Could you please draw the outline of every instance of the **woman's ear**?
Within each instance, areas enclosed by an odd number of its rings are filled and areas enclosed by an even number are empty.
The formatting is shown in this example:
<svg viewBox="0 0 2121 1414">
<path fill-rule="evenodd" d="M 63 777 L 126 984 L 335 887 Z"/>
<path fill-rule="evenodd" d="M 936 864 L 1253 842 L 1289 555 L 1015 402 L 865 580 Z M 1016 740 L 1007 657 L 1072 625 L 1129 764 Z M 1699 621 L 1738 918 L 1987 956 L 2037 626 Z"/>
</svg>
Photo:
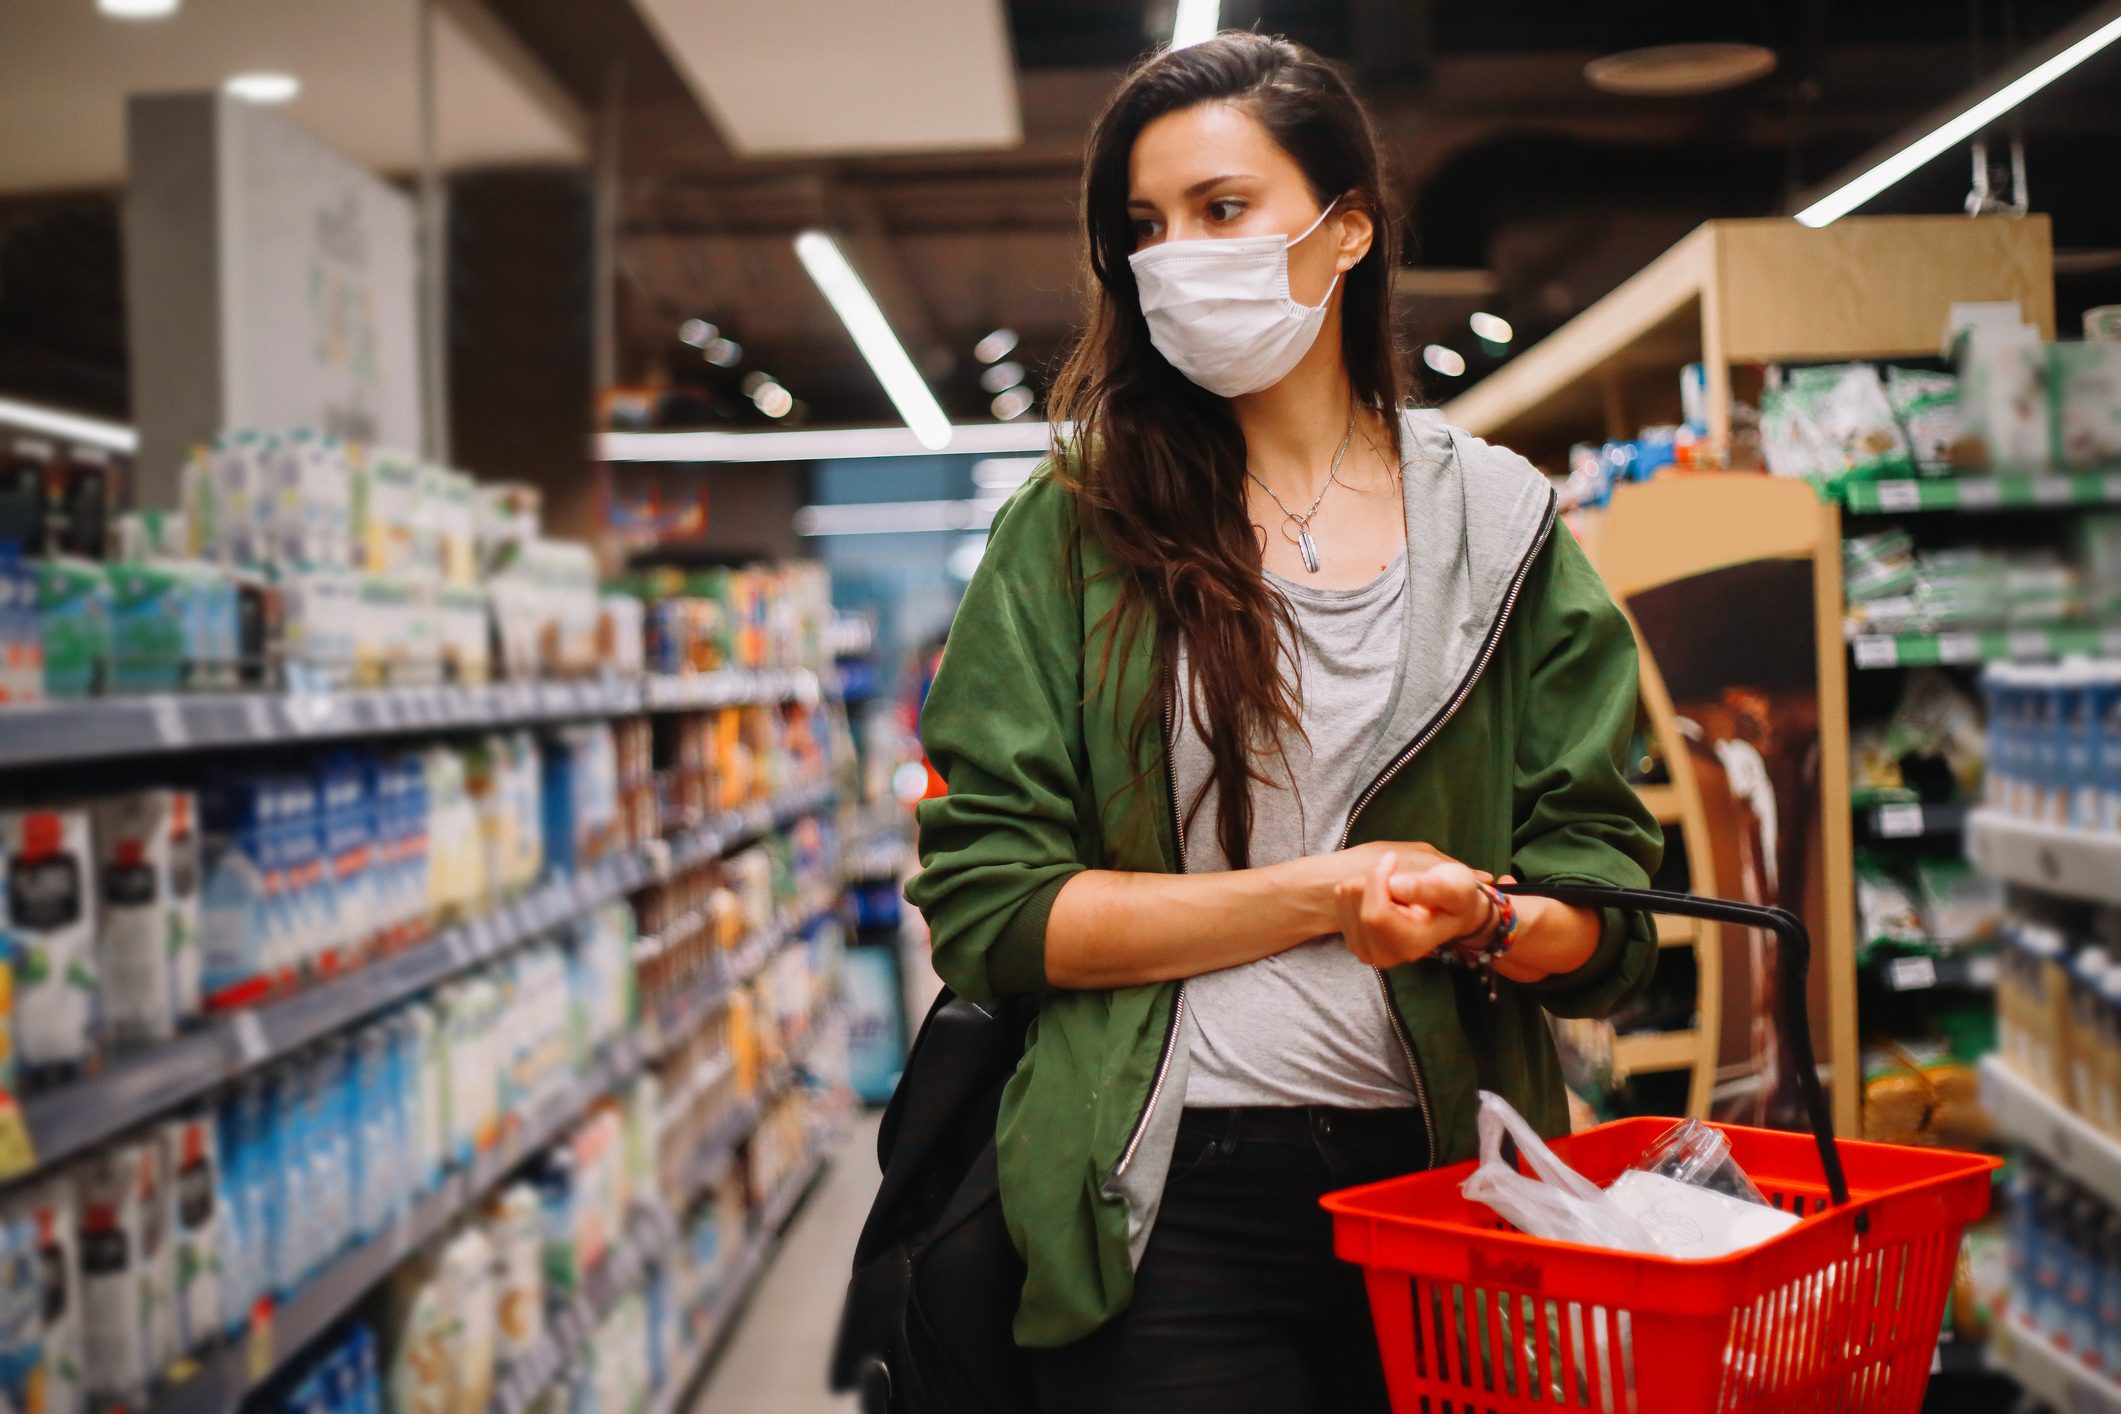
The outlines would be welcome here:
<svg viewBox="0 0 2121 1414">
<path fill-rule="evenodd" d="M 1363 259 L 1371 248 L 1375 235 L 1375 223 L 1370 213 L 1360 206 L 1346 206 L 1339 214 L 1337 219 L 1339 234 L 1336 264 L 1337 271 L 1344 274 Z"/>
</svg>

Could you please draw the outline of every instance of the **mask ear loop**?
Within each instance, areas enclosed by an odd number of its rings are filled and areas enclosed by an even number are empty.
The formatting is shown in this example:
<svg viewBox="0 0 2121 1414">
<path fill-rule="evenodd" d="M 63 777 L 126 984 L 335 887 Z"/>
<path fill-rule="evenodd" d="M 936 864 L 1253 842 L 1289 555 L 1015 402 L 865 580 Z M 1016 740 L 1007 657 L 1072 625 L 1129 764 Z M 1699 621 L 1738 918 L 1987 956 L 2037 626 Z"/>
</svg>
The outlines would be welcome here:
<svg viewBox="0 0 2121 1414">
<path fill-rule="evenodd" d="M 1318 305 L 1306 305 L 1295 300 L 1289 291 L 1288 251 L 1314 233 L 1343 198 L 1337 196 L 1327 203 L 1313 223 L 1301 234 L 1288 240 L 1281 257 L 1281 280 L 1283 297 L 1292 308 L 1311 313 L 1322 311 L 1333 295 L 1343 272 L 1336 271 Z"/>
</svg>

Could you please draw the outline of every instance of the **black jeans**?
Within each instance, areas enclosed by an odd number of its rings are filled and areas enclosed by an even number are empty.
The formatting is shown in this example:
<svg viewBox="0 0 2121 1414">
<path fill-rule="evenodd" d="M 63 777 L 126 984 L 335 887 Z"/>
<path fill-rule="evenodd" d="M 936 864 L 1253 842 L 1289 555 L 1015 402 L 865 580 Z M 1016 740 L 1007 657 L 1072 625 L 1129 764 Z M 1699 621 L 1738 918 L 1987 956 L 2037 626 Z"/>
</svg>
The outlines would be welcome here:
<svg viewBox="0 0 2121 1414">
<path fill-rule="evenodd" d="M 1332 1254 L 1330 1217 L 1317 1204 L 1325 1192 L 1409 1173 L 1428 1163 L 1428 1144 L 1419 1110 L 1300 1108 L 1184 1109 L 1172 1166 L 1128 1308 L 1105 1327 L 1066 1347 L 1030 1352 L 1040 1414 L 1386 1414 L 1389 1408 L 1360 1270 Z"/>
</svg>

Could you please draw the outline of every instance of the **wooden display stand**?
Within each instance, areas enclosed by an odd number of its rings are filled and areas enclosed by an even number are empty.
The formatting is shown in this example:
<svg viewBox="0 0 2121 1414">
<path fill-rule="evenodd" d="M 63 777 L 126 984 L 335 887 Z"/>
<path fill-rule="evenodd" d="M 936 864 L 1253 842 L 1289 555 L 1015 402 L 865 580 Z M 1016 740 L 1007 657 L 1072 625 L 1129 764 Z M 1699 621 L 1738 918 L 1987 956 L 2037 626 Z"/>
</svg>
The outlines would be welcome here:
<svg viewBox="0 0 2121 1414">
<path fill-rule="evenodd" d="M 1446 421 L 1558 471 L 1572 442 L 1633 437 L 1644 424 L 1678 422 L 1681 366 L 1703 362 L 1709 435 L 1728 446 L 1735 389 L 1744 392 L 1757 364 L 1936 356 L 1954 302 L 2017 300 L 2026 321 L 2053 337 L 2052 237 L 2047 217 L 1852 217 L 1817 230 L 1779 219 L 1708 222 L 1576 318 L 1442 409 Z M 1819 881 L 1825 924 L 1815 958 L 1826 1014 L 1824 1054 L 1840 1132 L 1860 1133 L 1847 695 L 1839 510 L 1803 485 L 1750 475 L 1672 475 L 1644 486 L 1621 488 L 1608 514 L 1583 519 L 1578 532 L 1619 598 L 1709 567 L 1765 556 L 1811 561 L 1820 757 Z M 1701 809 L 1697 794 L 1667 816 Z"/>
</svg>

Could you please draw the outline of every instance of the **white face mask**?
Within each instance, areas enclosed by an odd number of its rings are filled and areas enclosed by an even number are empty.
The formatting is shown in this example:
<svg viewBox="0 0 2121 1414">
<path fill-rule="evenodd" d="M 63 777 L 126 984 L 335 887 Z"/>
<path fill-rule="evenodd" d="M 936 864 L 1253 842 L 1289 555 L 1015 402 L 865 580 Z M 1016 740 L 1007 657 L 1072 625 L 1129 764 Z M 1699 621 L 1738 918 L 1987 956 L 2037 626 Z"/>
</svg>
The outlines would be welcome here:
<svg viewBox="0 0 2121 1414">
<path fill-rule="evenodd" d="M 1289 291 L 1289 250 L 1314 232 L 1337 203 L 1337 197 L 1303 233 L 1293 238 L 1277 235 L 1163 242 L 1129 256 L 1153 346 L 1182 374 L 1208 391 L 1227 398 L 1259 391 L 1278 383 L 1299 362 L 1315 340 L 1339 274 L 1316 307 L 1296 303 Z"/>
</svg>

